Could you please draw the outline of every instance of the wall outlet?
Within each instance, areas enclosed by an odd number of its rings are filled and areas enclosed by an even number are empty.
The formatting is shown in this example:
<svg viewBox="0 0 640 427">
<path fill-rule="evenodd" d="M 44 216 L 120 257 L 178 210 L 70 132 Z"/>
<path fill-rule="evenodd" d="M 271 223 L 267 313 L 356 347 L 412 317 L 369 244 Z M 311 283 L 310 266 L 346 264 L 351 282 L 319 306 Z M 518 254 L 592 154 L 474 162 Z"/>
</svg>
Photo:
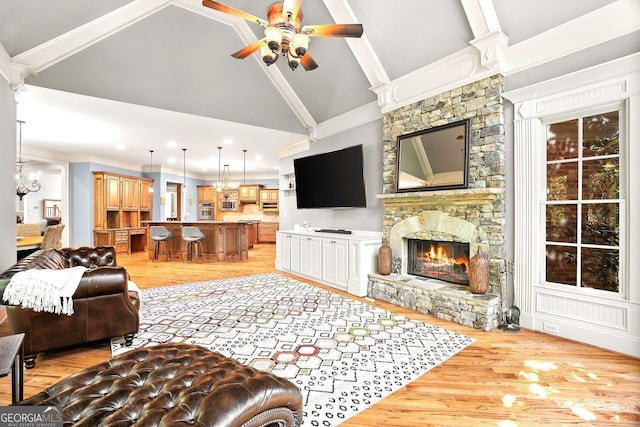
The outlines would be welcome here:
<svg viewBox="0 0 640 427">
<path fill-rule="evenodd" d="M 559 334 L 559 326 L 556 324 L 547 322 L 543 322 L 543 331 L 550 333 L 557 334 Z"/>
</svg>

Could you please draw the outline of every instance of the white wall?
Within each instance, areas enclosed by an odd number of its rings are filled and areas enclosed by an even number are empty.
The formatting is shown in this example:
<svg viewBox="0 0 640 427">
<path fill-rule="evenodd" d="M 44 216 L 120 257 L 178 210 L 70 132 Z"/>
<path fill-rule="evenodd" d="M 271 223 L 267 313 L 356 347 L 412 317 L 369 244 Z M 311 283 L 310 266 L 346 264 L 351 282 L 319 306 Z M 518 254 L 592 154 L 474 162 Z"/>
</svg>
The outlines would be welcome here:
<svg viewBox="0 0 640 427">
<path fill-rule="evenodd" d="M 337 228 L 354 230 L 381 231 L 382 227 L 383 210 L 380 202 L 375 196 L 382 193 L 382 119 L 380 119 L 326 138 L 313 142 L 309 150 L 280 160 L 280 173 L 293 173 L 293 159 L 363 144 L 364 168 L 364 178 L 366 190 L 367 208 L 329 209 L 297 209 L 295 192 L 280 192 L 280 230 L 292 230 L 295 224 L 302 225 L 304 221 L 308 221 L 310 226 L 316 228 Z"/>
<path fill-rule="evenodd" d="M 62 178 L 60 173 L 56 171 L 43 171 L 40 175 L 39 181 L 41 185 L 41 189 L 37 192 L 27 194 L 23 199 L 25 202 L 25 223 L 39 223 L 43 218 L 43 199 L 54 199 L 62 200 Z M 36 168 L 31 168 L 34 173 Z"/>
<path fill-rule="evenodd" d="M 0 171 L 0 198 L 10 202 L 0 203 L 0 272 L 4 270 L 16 262 L 16 248 L 15 244 L 16 228 L 16 218 L 15 203 L 12 202 L 15 198 L 15 181 L 16 137 L 16 107 L 14 94 L 6 80 L 0 78 L 0 123 Z"/>
</svg>

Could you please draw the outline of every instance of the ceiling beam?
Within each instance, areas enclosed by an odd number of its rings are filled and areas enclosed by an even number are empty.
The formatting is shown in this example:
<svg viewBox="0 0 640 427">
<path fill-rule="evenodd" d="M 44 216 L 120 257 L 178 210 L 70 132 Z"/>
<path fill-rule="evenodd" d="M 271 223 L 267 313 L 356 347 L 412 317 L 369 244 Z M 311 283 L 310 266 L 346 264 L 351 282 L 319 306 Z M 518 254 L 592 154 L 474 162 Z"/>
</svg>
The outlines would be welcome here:
<svg viewBox="0 0 640 427">
<path fill-rule="evenodd" d="M 376 87 L 390 83 L 389 78 L 374 50 L 366 36 L 367 29 L 365 27 L 363 36 L 359 38 L 344 38 L 372 87 Z M 336 23 L 345 24 L 355 24 L 359 23 L 357 18 L 346 0 L 323 0 L 326 7 Z"/>
<path fill-rule="evenodd" d="M 491 0 L 461 0 L 461 2 L 471 29 L 475 38 L 479 38 L 491 33 L 501 30 L 495 9 Z"/>
</svg>

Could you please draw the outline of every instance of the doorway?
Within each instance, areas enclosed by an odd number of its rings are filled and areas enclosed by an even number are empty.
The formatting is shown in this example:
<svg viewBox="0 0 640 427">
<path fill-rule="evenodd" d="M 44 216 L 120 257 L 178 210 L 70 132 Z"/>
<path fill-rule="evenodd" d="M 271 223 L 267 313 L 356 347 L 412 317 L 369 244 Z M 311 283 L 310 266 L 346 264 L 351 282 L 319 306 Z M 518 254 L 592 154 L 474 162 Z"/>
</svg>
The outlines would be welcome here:
<svg viewBox="0 0 640 427">
<path fill-rule="evenodd" d="M 184 220 L 184 207 L 183 186 L 181 183 L 167 182 L 165 192 L 165 219 L 168 221 L 180 221 Z"/>
</svg>

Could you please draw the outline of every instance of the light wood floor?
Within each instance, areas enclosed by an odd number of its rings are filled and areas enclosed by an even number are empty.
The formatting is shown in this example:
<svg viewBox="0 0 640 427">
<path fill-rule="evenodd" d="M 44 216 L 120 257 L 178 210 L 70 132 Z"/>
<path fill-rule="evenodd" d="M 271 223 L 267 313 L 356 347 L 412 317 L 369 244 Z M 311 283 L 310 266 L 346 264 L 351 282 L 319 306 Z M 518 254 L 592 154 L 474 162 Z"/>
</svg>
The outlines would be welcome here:
<svg viewBox="0 0 640 427">
<path fill-rule="evenodd" d="M 476 342 L 421 377 L 370 408 L 344 422 L 345 427 L 383 426 L 387 427 L 414 426 L 481 426 L 640 425 L 640 360 L 590 346 L 527 330 L 515 334 L 496 330 L 489 332 L 479 331 L 378 301 L 379 307 L 473 337 Z M 202 280 L 274 272 L 275 245 L 262 243 L 251 250 L 248 262 L 216 263 L 150 262 L 143 253 L 118 255 L 118 264 L 126 266 L 134 282 L 143 289 Z M 25 372 L 25 397 L 29 397 L 70 374 L 110 358 L 109 342 L 100 342 L 38 356 L 36 368 Z M 10 402 L 10 377 L 0 378 L 0 406 Z M 0 336 L 9 335 L 6 322 L 0 326 Z"/>
</svg>

